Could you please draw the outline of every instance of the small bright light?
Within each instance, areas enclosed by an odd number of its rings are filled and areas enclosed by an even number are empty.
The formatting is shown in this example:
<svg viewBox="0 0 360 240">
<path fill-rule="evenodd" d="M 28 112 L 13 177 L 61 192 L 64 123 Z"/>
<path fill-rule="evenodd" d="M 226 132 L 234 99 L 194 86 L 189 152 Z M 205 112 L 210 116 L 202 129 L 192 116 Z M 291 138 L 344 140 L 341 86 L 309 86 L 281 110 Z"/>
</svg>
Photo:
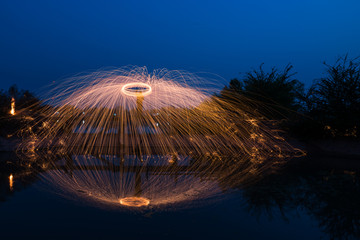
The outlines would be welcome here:
<svg viewBox="0 0 360 240">
<path fill-rule="evenodd" d="M 9 187 L 11 191 L 13 188 L 13 176 L 12 173 L 9 177 Z"/>
<path fill-rule="evenodd" d="M 15 115 L 15 100 L 13 97 L 11 100 L 11 108 L 10 113 L 11 115 Z"/>
</svg>

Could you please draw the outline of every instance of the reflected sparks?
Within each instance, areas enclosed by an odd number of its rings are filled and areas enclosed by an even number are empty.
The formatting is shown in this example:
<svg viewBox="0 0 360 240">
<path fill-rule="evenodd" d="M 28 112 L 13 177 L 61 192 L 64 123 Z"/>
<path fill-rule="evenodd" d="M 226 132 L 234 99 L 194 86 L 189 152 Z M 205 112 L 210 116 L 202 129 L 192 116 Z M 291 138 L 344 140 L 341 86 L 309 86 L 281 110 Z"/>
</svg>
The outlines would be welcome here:
<svg viewBox="0 0 360 240">
<path fill-rule="evenodd" d="M 139 207 L 148 206 L 150 204 L 150 200 L 146 198 L 140 197 L 127 197 L 119 200 L 120 204 L 125 206 L 134 207 Z"/>
<path fill-rule="evenodd" d="M 176 163 L 168 163 L 172 155 L 164 156 L 157 155 L 151 156 L 129 156 L 123 155 L 115 156 L 102 156 L 76 155 L 56 159 L 47 169 L 48 171 L 43 176 L 51 189 L 66 197 L 75 197 L 89 203 L 104 207 L 116 208 L 137 207 L 144 207 L 148 206 L 157 209 L 169 206 L 186 206 L 193 201 L 201 199 L 211 198 L 221 193 L 220 183 L 226 181 L 227 173 L 220 170 L 216 170 L 216 166 L 206 166 L 202 159 L 194 159 L 188 156 L 179 156 Z M 53 160 L 55 156 L 47 156 L 48 158 Z"/>
<path fill-rule="evenodd" d="M 12 173 L 9 177 L 9 188 L 12 192 L 13 188 L 13 177 Z"/>
</svg>

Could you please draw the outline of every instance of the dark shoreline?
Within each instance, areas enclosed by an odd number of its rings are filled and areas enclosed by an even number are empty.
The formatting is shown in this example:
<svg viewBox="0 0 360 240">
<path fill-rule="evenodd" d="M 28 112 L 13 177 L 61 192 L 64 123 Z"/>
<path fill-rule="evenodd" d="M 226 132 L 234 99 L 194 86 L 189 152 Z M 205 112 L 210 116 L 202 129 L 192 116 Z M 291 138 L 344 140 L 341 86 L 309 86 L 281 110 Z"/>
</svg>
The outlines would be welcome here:
<svg viewBox="0 0 360 240">
<path fill-rule="evenodd" d="M 287 165 L 308 165 L 309 167 L 324 166 L 332 167 L 337 168 L 353 168 L 360 169 L 360 141 L 342 140 L 320 140 L 302 141 L 294 139 L 290 139 L 288 142 L 296 148 L 303 150 L 306 154 L 306 156 L 291 159 Z M 21 141 L 21 139 L 13 136 L 8 138 L 0 137 L 0 155 L 2 156 L 14 153 Z"/>
</svg>

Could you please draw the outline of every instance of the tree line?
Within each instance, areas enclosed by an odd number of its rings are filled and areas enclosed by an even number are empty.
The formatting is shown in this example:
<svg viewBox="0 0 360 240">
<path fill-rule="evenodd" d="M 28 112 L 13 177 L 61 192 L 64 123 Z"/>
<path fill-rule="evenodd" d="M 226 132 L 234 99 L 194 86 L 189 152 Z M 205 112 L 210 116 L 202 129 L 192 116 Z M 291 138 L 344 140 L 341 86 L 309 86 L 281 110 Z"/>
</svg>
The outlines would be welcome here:
<svg viewBox="0 0 360 240">
<path fill-rule="evenodd" d="M 247 99 L 254 103 L 252 107 L 262 116 L 264 120 L 276 120 L 281 128 L 287 132 L 298 137 L 309 138 L 350 138 L 359 139 L 360 133 L 360 58 L 349 58 L 347 54 L 340 57 L 332 64 L 324 62 L 325 74 L 322 78 L 316 79 L 309 88 L 305 89 L 304 84 L 296 79 L 296 73 L 293 66 L 289 64 L 282 69 L 275 67 L 265 72 L 263 65 L 244 74 L 241 79 L 232 79 L 216 97 L 231 101 L 235 105 L 244 103 L 233 101 L 235 99 Z M 30 92 L 26 90 L 19 90 L 16 85 L 12 85 L 8 91 L 0 90 L 0 132 L 4 135 L 9 124 L 16 129 L 20 123 L 10 124 L 8 116 L 10 112 L 11 98 L 15 99 L 17 109 L 31 109 L 30 106 L 40 106 L 41 101 Z"/>
<path fill-rule="evenodd" d="M 349 58 L 347 54 L 338 58 L 333 64 L 323 63 L 326 71 L 324 76 L 314 81 L 312 85 L 306 90 L 304 84 L 295 78 L 296 73 L 293 70 L 293 66 L 290 64 L 281 69 L 274 67 L 269 71 L 265 71 L 262 64 L 256 69 L 249 71 L 240 79 L 232 79 L 229 84 L 220 92 L 220 97 L 226 98 L 232 95 L 237 94 L 245 96 L 258 103 L 255 110 L 260 112 L 266 119 L 271 119 L 280 120 L 280 126 L 288 132 L 300 137 L 311 138 L 360 138 L 360 58 Z"/>
</svg>

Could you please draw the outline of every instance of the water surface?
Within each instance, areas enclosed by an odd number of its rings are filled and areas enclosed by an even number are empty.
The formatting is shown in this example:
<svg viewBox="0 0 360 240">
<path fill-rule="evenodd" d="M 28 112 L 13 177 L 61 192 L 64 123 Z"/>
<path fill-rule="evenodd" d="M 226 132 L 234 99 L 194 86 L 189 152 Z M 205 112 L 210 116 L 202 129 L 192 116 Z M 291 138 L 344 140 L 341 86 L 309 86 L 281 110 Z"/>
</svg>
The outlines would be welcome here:
<svg viewBox="0 0 360 240">
<path fill-rule="evenodd" d="M 328 166 L 323 168 L 313 164 L 295 164 L 287 166 L 276 173 L 268 175 L 256 182 L 225 190 L 218 196 L 219 200 L 200 200 L 193 203 L 189 202 L 180 207 L 174 206 L 159 208 L 147 208 L 140 211 L 132 209 L 127 210 L 102 207 L 77 199 L 69 199 L 53 193 L 58 190 L 50 191 L 44 189 L 44 178 L 39 178 L 39 173 L 28 170 L 24 166 L 20 167 L 17 161 L 11 156 L 2 156 L 1 162 L 0 199 L 0 228 L 2 238 L 17 239 L 25 238 L 68 239 L 103 239 L 107 238 L 142 239 L 286 239 L 314 239 L 347 238 L 351 239 L 359 237 L 360 215 L 360 182 L 357 168 Z M 14 175 L 13 187 L 9 185 L 10 173 Z"/>
</svg>

